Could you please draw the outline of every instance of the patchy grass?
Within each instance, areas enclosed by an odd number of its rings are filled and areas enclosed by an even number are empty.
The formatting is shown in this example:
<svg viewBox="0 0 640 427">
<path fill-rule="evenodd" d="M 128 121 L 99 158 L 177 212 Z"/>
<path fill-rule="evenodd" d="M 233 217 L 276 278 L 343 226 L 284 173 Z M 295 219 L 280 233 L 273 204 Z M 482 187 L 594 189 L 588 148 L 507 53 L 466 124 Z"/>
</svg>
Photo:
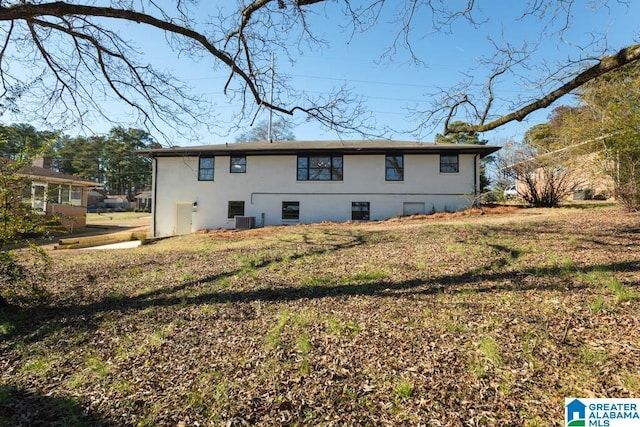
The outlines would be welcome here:
<svg viewBox="0 0 640 427">
<path fill-rule="evenodd" d="M 637 325 L 640 321 L 640 236 L 638 216 L 609 205 L 599 208 L 583 205 L 579 208 L 510 210 L 400 218 L 384 222 L 265 228 L 240 232 L 211 231 L 168 239 L 131 250 L 94 253 L 80 251 L 52 252 L 52 272 L 41 281 L 49 296 L 48 303 L 0 311 L 0 425 L 295 425 L 554 425 L 563 419 L 563 399 L 568 396 L 637 397 L 640 387 Z M 10 288 L 0 291 L 10 299 Z"/>
</svg>

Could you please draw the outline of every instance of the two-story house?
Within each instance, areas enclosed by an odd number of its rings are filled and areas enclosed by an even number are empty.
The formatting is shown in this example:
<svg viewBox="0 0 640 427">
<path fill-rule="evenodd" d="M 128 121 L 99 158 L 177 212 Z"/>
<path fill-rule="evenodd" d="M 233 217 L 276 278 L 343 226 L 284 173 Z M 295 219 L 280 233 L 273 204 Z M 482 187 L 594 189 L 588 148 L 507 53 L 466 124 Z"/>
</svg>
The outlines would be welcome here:
<svg viewBox="0 0 640 427">
<path fill-rule="evenodd" d="M 312 141 L 258 142 L 155 149 L 140 151 L 153 159 L 152 234 L 156 236 L 183 234 L 202 229 L 209 229 L 322 222 L 327 221 L 356 221 L 381 220 L 396 216 L 465 209 L 479 201 L 479 159 L 499 150 L 493 146 L 372 140 L 368 141 Z"/>
</svg>

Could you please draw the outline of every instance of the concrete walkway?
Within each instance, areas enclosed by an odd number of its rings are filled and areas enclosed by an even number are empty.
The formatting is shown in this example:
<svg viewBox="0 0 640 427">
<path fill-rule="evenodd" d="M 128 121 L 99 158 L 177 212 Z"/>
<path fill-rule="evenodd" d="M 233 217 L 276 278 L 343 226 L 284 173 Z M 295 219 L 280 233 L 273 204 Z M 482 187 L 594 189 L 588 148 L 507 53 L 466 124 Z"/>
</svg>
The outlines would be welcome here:
<svg viewBox="0 0 640 427">
<path fill-rule="evenodd" d="M 123 249 L 134 248 L 140 246 L 142 242 L 139 240 L 135 240 L 133 241 L 129 241 L 123 242 L 104 245 L 84 248 L 80 248 L 80 250 L 96 250 L 119 249 Z"/>
</svg>

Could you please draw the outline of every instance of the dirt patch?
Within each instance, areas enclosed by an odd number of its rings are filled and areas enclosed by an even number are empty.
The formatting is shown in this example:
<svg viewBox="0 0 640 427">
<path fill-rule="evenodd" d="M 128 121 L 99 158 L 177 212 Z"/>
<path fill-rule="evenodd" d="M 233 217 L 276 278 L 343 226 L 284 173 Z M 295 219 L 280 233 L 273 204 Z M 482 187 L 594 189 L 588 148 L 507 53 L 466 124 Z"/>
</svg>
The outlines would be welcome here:
<svg viewBox="0 0 640 427">
<path fill-rule="evenodd" d="M 215 238 L 224 239 L 243 239 L 277 233 L 280 233 L 292 227 L 296 228 L 326 226 L 346 228 L 355 228 L 365 227 L 382 229 L 406 225 L 414 225 L 432 221 L 449 221 L 457 219 L 468 219 L 479 218 L 485 215 L 495 216 L 498 215 L 503 216 L 514 215 L 521 211 L 521 208 L 512 206 L 488 206 L 481 209 L 475 208 L 453 213 L 436 213 L 428 215 L 416 215 L 397 217 L 382 221 L 354 222 L 350 221 L 344 222 L 324 222 L 320 224 L 299 224 L 287 226 L 271 226 L 247 230 L 236 230 L 216 229 L 214 230 L 204 229 L 196 231 L 195 234 L 208 234 Z"/>
</svg>

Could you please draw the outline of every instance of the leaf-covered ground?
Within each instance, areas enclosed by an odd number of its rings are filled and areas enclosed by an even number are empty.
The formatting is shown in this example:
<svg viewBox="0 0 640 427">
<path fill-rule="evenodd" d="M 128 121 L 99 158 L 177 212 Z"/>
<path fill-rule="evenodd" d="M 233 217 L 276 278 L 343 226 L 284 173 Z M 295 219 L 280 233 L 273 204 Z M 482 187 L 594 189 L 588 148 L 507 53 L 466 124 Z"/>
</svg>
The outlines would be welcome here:
<svg viewBox="0 0 640 427">
<path fill-rule="evenodd" d="M 359 225 L 335 224 L 268 228 L 243 232 L 206 232 L 159 241 L 130 251 L 54 251 L 52 269 L 41 283 L 50 294 L 47 304 L 0 312 L 0 425 L 417 425 L 442 426 L 509 425 L 542 426 L 562 424 L 565 397 L 640 397 L 640 216 L 615 207 L 592 209 L 523 210 L 504 214 L 414 218 Z"/>
</svg>

